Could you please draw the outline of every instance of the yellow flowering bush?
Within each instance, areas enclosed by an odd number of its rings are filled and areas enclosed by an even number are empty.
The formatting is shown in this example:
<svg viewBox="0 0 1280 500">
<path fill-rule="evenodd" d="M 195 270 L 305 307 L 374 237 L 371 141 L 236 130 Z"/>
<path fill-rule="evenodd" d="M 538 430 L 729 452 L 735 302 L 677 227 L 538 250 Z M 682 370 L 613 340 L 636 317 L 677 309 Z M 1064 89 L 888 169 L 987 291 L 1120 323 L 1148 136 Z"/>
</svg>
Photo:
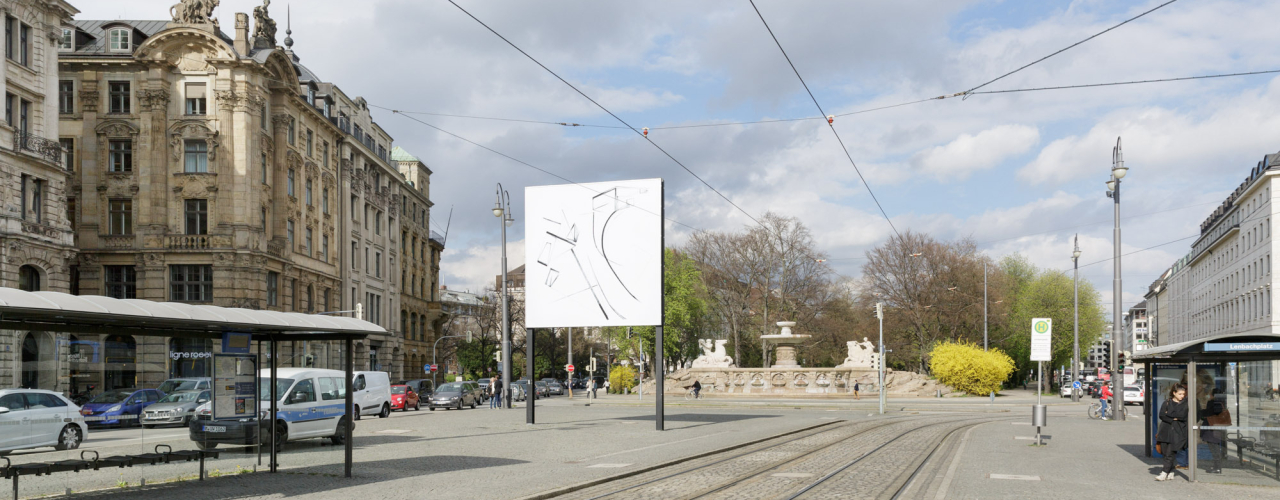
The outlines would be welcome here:
<svg viewBox="0 0 1280 500">
<path fill-rule="evenodd" d="M 972 395 L 985 395 L 992 392 L 998 392 L 1002 384 L 1011 375 L 1015 368 L 1015 362 L 1006 354 L 995 347 L 985 352 L 981 347 L 971 343 L 946 341 L 936 345 L 930 355 L 930 368 L 933 374 L 939 381 L 955 390 Z"/>
<path fill-rule="evenodd" d="M 632 389 L 637 385 L 636 372 L 631 366 L 616 366 L 609 373 L 609 393 L 621 394 L 626 389 Z"/>
</svg>

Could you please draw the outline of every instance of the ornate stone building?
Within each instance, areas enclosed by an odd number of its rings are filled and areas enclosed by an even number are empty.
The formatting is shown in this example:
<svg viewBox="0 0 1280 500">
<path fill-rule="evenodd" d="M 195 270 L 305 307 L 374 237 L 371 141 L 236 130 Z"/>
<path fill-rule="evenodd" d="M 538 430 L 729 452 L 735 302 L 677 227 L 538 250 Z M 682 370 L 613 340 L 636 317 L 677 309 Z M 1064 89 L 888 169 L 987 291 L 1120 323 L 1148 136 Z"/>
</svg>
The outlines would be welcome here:
<svg viewBox="0 0 1280 500">
<path fill-rule="evenodd" d="M 405 182 L 387 158 L 392 139 L 372 121 L 363 98 L 348 99 L 334 83 L 323 82 L 300 62 L 290 37 L 277 46 L 274 24 L 264 6 L 255 8 L 252 33 L 248 14 L 236 13 L 233 38 L 220 30 L 210 11 L 196 12 L 191 0 L 181 2 L 172 21 L 78 21 L 65 23 L 60 64 L 61 141 L 72 153 L 74 172 L 68 195 L 79 249 L 79 293 L 310 313 L 352 310 L 364 303 L 364 318 L 399 333 L 398 254 L 399 203 L 393 203 Z M 167 377 L 209 375 L 208 356 L 218 348 L 205 341 L 113 337 L 73 340 L 85 363 L 70 370 L 102 389 L 155 383 Z M 278 358 L 281 366 L 340 367 L 341 353 L 337 344 L 316 342 L 282 346 Z M 390 345 L 358 345 L 356 369 L 382 369 L 400 378 L 401 335 Z"/>
<path fill-rule="evenodd" d="M 5 56 L 0 62 L 4 74 L 5 120 L 0 125 L 0 286 L 33 291 L 71 291 L 75 258 L 71 224 L 67 216 L 67 185 L 69 176 L 58 141 L 58 64 L 57 49 L 62 33 L 59 28 L 79 12 L 66 2 L 58 0 L 0 0 L 5 26 Z M 67 370 L 59 365 L 59 359 L 65 359 L 68 335 L 6 330 L 0 332 L 0 388 L 25 387 L 59 390 L 68 390 Z"/>
<path fill-rule="evenodd" d="M 401 216 L 400 241 L 404 265 L 401 271 L 401 321 L 404 340 L 404 370 L 407 379 L 420 374 L 424 375 L 423 366 L 431 362 L 431 350 L 438 335 L 442 313 L 438 290 L 439 258 L 444 246 L 443 237 L 431 231 L 429 222 L 432 203 L 429 199 L 430 170 L 422 161 L 397 146 L 391 153 L 391 159 L 397 166 L 408 187 L 401 198 Z"/>
</svg>

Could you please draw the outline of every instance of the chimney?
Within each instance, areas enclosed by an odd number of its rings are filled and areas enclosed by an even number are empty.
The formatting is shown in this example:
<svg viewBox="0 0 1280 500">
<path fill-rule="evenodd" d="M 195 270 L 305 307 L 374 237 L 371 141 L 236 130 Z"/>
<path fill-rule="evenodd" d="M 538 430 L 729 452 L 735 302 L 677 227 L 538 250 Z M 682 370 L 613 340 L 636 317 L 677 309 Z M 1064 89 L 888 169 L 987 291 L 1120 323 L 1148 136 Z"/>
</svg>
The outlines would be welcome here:
<svg viewBox="0 0 1280 500">
<path fill-rule="evenodd" d="M 250 48 L 249 39 L 249 18 L 247 13 L 236 13 L 235 18 L 235 28 L 236 32 L 234 42 L 234 49 L 242 56 L 248 56 Z"/>
</svg>

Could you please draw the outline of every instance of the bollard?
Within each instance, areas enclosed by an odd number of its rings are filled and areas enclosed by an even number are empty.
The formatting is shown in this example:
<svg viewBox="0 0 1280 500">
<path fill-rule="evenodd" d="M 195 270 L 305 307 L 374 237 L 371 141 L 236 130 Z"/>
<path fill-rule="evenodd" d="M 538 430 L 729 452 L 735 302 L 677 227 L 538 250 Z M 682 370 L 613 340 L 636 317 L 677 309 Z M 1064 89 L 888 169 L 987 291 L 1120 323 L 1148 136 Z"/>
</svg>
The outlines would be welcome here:
<svg viewBox="0 0 1280 500">
<path fill-rule="evenodd" d="M 990 400 L 991 404 L 994 404 L 994 392 L 990 392 L 989 395 Z"/>
<path fill-rule="evenodd" d="M 937 398 L 941 398 L 942 397 L 941 390 L 939 389 L 937 389 L 935 397 Z"/>
<path fill-rule="evenodd" d="M 1036 427 L 1036 446 L 1042 446 L 1041 437 L 1041 428 L 1047 426 L 1047 406 L 1041 404 L 1033 405 L 1033 412 L 1032 425 Z"/>
</svg>

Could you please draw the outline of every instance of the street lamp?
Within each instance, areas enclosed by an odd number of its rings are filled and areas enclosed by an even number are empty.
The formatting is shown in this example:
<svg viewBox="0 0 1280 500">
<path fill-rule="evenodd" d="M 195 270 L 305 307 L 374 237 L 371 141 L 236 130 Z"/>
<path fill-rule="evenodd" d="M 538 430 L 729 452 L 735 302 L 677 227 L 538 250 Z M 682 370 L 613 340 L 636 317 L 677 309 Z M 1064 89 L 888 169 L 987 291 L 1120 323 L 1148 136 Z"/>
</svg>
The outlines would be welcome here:
<svg viewBox="0 0 1280 500">
<path fill-rule="evenodd" d="M 1074 270 L 1074 289 L 1073 293 L 1074 309 L 1073 332 L 1073 351 L 1071 377 L 1071 385 L 1070 389 L 1073 402 L 1079 402 L 1079 395 L 1075 388 L 1075 384 L 1079 382 L 1079 338 L 1078 321 L 1079 317 L 1078 298 L 1078 260 L 1081 255 L 1081 251 L 1078 245 L 1078 235 L 1076 235 L 1074 242 L 1074 249 L 1072 255 Z"/>
<path fill-rule="evenodd" d="M 1107 196 L 1112 198 L 1114 207 L 1113 258 L 1113 321 L 1112 342 L 1117 348 L 1112 349 L 1110 358 L 1111 366 L 1115 369 L 1120 368 L 1118 361 L 1118 347 L 1123 345 L 1121 316 L 1122 298 L 1121 243 L 1120 214 L 1120 206 L 1121 180 L 1127 175 L 1127 168 L 1124 163 L 1120 137 L 1113 149 L 1113 163 L 1111 171 L 1111 179 L 1106 182 L 1108 191 Z M 1122 404 L 1122 386 L 1118 385 L 1118 379 L 1123 377 L 1116 377 L 1113 369 L 1111 377 L 1112 395 L 1110 406 L 1116 410 L 1114 414 L 1115 420 L 1123 421 L 1125 416 Z"/>
<path fill-rule="evenodd" d="M 510 309 L 507 279 L 507 248 L 506 228 L 513 224 L 511 212 L 509 195 L 499 182 L 497 186 L 495 206 L 492 210 L 494 216 L 500 219 L 501 233 L 501 280 L 499 293 L 502 301 L 502 374 L 503 408 L 511 409 L 511 345 L 510 322 Z"/>
</svg>

